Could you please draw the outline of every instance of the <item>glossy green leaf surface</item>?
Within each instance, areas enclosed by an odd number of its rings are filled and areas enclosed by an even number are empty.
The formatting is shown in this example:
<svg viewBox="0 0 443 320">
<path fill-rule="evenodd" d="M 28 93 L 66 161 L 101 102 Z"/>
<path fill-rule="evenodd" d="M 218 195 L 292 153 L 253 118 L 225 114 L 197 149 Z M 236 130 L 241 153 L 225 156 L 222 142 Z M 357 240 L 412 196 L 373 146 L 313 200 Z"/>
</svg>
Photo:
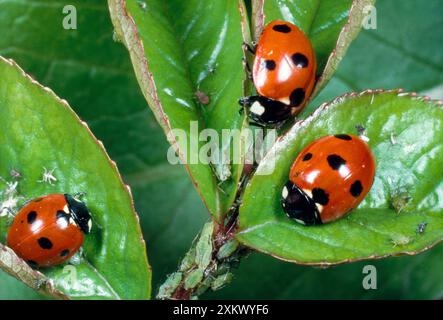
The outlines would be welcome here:
<svg viewBox="0 0 443 320">
<path fill-rule="evenodd" d="M 435 99 L 442 99 L 443 71 L 443 52 L 440 48 L 440 41 L 443 37 L 443 30 L 434 26 L 443 24 L 443 17 L 436 13 L 442 11 L 443 3 L 439 0 L 431 0 L 419 5 L 414 1 L 393 0 L 376 2 L 377 23 L 375 29 L 362 29 L 358 37 L 351 45 L 348 52 L 331 81 L 325 88 L 310 104 L 304 111 L 301 116 L 307 116 L 321 104 L 347 92 L 362 91 L 368 88 L 381 88 L 388 89 L 401 88 L 410 92 L 417 92 L 423 95 L 430 95 Z M 400 30 L 398 26 L 403 26 Z"/>
<path fill-rule="evenodd" d="M 442 298 L 443 286 L 443 276 L 440 271 L 443 267 L 443 246 L 440 244 L 426 252 L 418 255 L 387 258 L 387 259 L 358 262 L 324 269 L 285 263 L 263 254 L 254 254 L 241 263 L 239 270 L 235 274 L 235 280 L 226 288 L 207 297 L 219 299 L 225 297 L 235 298 L 290 299 L 436 299 Z M 363 30 L 351 45 L 333 78 L 319 95 L 305 110 L 304 115 L 307 116 L 324 101 L 328 101 L 346 92 L 361 91 L 367 88 L 389 88 L 402 87 L 406 90 L 425 93 L 430 92 L 434 98 L 442 98 L 441 94 L 431 89 L 440 87 L 443 83 L 443 75 L 441 66 L 443 61 L 443 51 L 439 50 L 443 29 L 434 27 L 443 23 L 440 13 L 443 9 L 441 0 L 432 0 L 421 3 L 411 0 L 377 1 L 377 29 Z M 378 278 L 378 290 L 365 290 L 362 285 L 363 275 L 362 270 L 367 263 L 376 266 Z"/>
<path fill-rule="evenodd" d="M 129 50 L 136 74 L 143 92 L 153 111 L 172 144 L 177 140 L 171 133 L 172 129 L 182 129 L 186 134 L 186 139 L 178 139 L 179 155 L 188 162 L 187 166 L 197 188 L 210 211 L 216 217 L 223 215 L 232 203 L 237 187 L 241 166 L 235 164 L 228 168 L 230 178 L 220 185 L 211 166 L 195 158 L 200 150 L 191 150 L 192 140 L 200 147 L 204 144 L 198 141 L 198 135 L 204 128 L 213 129 L 221 136 L 222 129 L 242 129 L 243 117 L 239 113 L 238 99 L 242 94 L 242 39 L 239 6 L 243 2 L 236 0 L 228 0 L 207 2 L 202 0 L 165 2 L 160 0 L 138 1 L 133 0 L 124 2 L 111 0 L 109 3 L 111 16 L 119 37 Z M 220 150 L 225 149 L 229 144 L 220 142 Z M 195 131 L 192 126 L 198 126 Z"/>
<path fill-rule="evenodd" d="M 398 92 L 369 92 L 354 94 L 338 98 L 331 103 L 320 107 L 311 117 L 294 125 L 292 129 L 278 141 L 260 164 L 254 177 L 246 188 L 240 212 L 240 226 L 237 236 L 240 241 L 253 248 L 285 260 L 306 264 L 335 264 L 344 262 L 392 255 L 417 253 L 430 247 L 442 239 L 443 183 L 441 179 L 443 171 L 442 125 L 443 119 L 443 109 L 440 104 Z M 333 223 L 311 227 L 306 227 L 289 220 L 283 212 L 280 204 L 281 190 L 288 177 L 290 167 L 295 158 L 307 144 L 322 136 L 341 133 L 357 133 L 356 126 L 363 126 L 377 163 L 376 175 L 372 189 L 361 205 L 348 216 Z M 426 224 L 426 233 L 421 233 L 416 230 L 420 224 Z M 264 174 L 270 167 L 274 168 L 271 174 Z"/>
<path fill-rule="evenodd" d="M 165 272 L 171 271 L 187 247 L 207 216 L 207 212 L 193 188 L 190 180 L 182 166 L 173 166 L 168 164 L 165 157 L 168 147 L 162 132 L 149 110 L 135 78 L 131 62 L 125 47 L 113 40 L 113 30 L 106 1 L 92 5 L 82 0 L 70 1 L 77 8 L 78 20 L 78 30 L 66 30 L 61 28 L 63 3 L 45 0 L 31 3 L 24 2 L 9 2 L 0 4 L 0 25 L 5 29 L 12 25 L 14 36 L 0 37 L 0 53 L 15 60 L 39 81 L 70 102 L 77 114 L 86 121 L 94 133 L 104 144 L 111 158 L 116 161 L 126 182 L 131 186 L 137 211 L 140 216 L 145 237 L 150 246 L 150 262 L 154 269 L 163 271 L 153 273 L 155 283 L 165 280 Z M 0 271 L 0 299 L 14 298 L 19 299 L 35 298 L 39 296 L 15 279 Z M 177 241 L 169 241 L 169 237 L 174 237 Z"/>
<path fill-rule="evenodd" d="M 14 64 L 2 58 L 0 68 L 2 79 L 0 90 L 0 107 L 2 127 L 0 138 L 3 157 L 0 161 L 1 176 L 8 180 L 13 179 L 9 176 L 11 168 L 17 171 L 23 176 L 18 182 L 19 203 L 37 196 L 50 193 L 67 193 L 74 194 L 80 191 L 88 193 L 85 200 L 92 213 L 94 225 L 92 234 L 86 237 L 83 247 L 83 255 L 69 268 L 61 266 L 43 270 L 44 273 L 54 280 L 56 286 L 72 298 L 112 298 L 141 299 L 150 297 L 150 273 L 143 238 L 133 206 L 130 192 L 123 183 L 115 166 L 86 126 L 77 117 L 65 102 L 27 76 Z M 54 180 L 50 183 L 41 180 L 45 169 L 53 170 Z M 2 238 L 7 231 L 2 224 Z"/>
</svg>

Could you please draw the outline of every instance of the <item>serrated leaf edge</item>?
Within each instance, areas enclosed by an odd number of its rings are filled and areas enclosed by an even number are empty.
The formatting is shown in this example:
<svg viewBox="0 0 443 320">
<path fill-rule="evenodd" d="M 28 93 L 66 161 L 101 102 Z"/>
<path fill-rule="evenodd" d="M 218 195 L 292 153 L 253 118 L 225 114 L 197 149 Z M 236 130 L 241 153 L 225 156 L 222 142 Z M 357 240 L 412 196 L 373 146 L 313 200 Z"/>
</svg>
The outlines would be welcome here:
<svg viewBox="0 0 443 320">
<path fill-rule="evenodd" d="M 336 98 L 329 102 L 326 102 L 321 105 L 307 118 L 296 122 L 291 129 L 281 136 L 278 139 L 269 152 L 265 156 L 257 168 L 256 173 L 269 161 L 272 161 L 272 157 L 280 152 L 284 148 L 286 140 L 291 139 L 299 130 L 308 125 L 315 120 L 320 113 L 340 103 L 348 98 L 368 95 L 385 94 L 393 93 L 400 97 L 409 97 L 431 103 L 439 107 L 443 107 L 443 100 L 434 100 L 427 96 L 420 96 L 415 92 L 406 92 L 400 88 L 398 89 L 385 90 L 381 89 L 370 89 L 360 92 L 353 92 L 344 94 Z M 268 221 L 261 224 L 253 226 L 243 230 L 238 229 L 235 236 L 238 241 L 247 247 L 257 251 L 271 256 L 279 260 L 293 263 L 301 265 L 326 267 L 339 265 L 354 262 L 370 260 L 376 260 L 391 257 L 403 256 L 405 255 L 410 256 L 419 254 L 432 248 L 443 241 L 443 237 L 420 249 L 412 251 L 408 250 L 382 255 L 374 254 L 366 257 L 345 259 L 339 261 L 331 262 L 322 261 L 308 262 L 295 259 L 288 259 L 277 255 L 264 249 L 258 248 L 242 240 L 241 235 L 273 223 L 272 221 Z M 246 189 L 250 187 L 252 179 L 247 184 Z M 240 207 L 240 216 L 241 212 L 242 204 Z"/>
<path fill-rule="evenodd" d="M 137 222 L 138 231 L 141 236 L 140 241 L 144 248 L 146 248 L 146 244 L 142 234 L 139 217 L 136 211 L 130 187 L 125 184 L 116 164 L 109 156 L 102 142 L 95 137 L 86 122 L 80 119 L 70 106 L 66 100 L 57 96 L 53 90 L 42 85 L 28 74 L 12 59 L 7 59 L 0 55 L 0 61 L 5 63 L 18 70 L 24 78 L 28 79 L 31 83 L 46 92 L 67 109 L 71 114 L 86 130 L 91 139 L 96 142 L 99 148 L 113 169 L 123 189 L 129 198 L 131 206 L 131 210 Z M 152 269 L 147 258 L 146 250 L 144 250 L 144 259 L 149 271 L 149 283 L 152 284 Z M 59 291 L 57 290 L 48 292 L 50 295 L 53 291 L 54 293 L 53 297 L 58 298 L 68 297 L 65 294 L 59 295 Z M 151 295 L 151 289 L 150 287 L 145 296 L 149 299 Z M 0 244 L 2 248 L 6 248 L 7 251 L 13 251 L 7 246 Z M 21 258 L 17 257 L 23 264 L 27 265 Z M 14 273 L 13 275 L 18 279 L 24 281 Z M 49 278 L 37 271 L 37 272 L 47 279 Z M 29 267 L 26 270 L 36 271 Z M 110 284 L 106 281 L 107 284 L 114 290 Z M 28 283 L 24 282 L 25 284 L 30 285 Z M 9 273 L 7 269 L 4 270 Z M 93 267 L 97 272 L 97 270 Z M 31 288 L 35 288 L 31 286 Z"/>
</svg>

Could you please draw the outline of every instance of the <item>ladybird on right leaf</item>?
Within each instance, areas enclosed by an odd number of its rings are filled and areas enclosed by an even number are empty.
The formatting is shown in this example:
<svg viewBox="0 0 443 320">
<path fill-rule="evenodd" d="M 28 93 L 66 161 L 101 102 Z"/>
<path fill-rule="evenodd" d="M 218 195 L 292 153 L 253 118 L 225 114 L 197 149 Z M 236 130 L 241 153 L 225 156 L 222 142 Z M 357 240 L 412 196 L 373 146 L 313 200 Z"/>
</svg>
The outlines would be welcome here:
<svg viewBox="0 0 443 320">
<path fill-rule="evenodd" d="M 311 143 L 297 156 L 290 170 L 289 179 L 283 188 L 281 204 L 288 217 L 304 225 L 313 225 L 322 224 L 334 221 L 344 216 L 359 205 L 370 190 L 374 179 L 376 165 L 374 157 L 368 144 L 357 136 L 346 134 L 338 134 L 323 137 Z"/>
</svg>

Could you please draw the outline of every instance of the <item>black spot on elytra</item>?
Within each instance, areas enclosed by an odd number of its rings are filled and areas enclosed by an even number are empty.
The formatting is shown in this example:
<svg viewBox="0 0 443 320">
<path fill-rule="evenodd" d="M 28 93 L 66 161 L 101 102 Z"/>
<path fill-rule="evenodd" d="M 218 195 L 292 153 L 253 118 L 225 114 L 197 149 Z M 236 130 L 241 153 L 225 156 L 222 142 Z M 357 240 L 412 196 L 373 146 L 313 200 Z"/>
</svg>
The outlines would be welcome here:
<svg viewBox="0 0 443 320">
<path fill-rule="evenodd" d="M 330 167 L 334 170 L 339 170 L 339 169 L 342 165 L 346 164 L 346 162 L 343 158 L 338 155 L 334 154 L 327 156 L 327 160 Z"/>
<path fill-rule="evenodd" d="M 69 249 L 65 249 L 61 251 L 60 254 L 61 257 L 65 257 L 69 254 L 70 250 Z"/>
<path fill-rule="evenodd" d="M 273 30 L 279 32 L 284 33 L 288 33 L 292 30 L 291 29 L 288 25 L 284 24 L 278 24 L 280 25 L 275 25 L 273 26 Z"/>
<path fill-rule="evenodd" d="M 49 250 L 53 247 L 53 243 L 47 238 L 46 237 L 42 237 L 37 240 L 39 245 L 42 249 Z"/>
<path fill-rule="evenodd" d="M 270 71 L 274 70 L 276 68 L 276 64 L 274 60 L 264 60 L 263 64 L 266 69 Z"/>
<path fill-rule="evenodd" d="M 353 197 L 357 197 L 360 196 L 361 192 L 363 191 L 363 187 L 360 180 L 357 180 L 351 185 L 350 192 Z"/>
<path fill-rule="evenodd" d="M 311 159 L 313 155 L 311 154 L 313 153 L 308 153 L 304 155 L 302 159 L 302 161 L 307 161 Z"/>
<path fill-rule="evenodd" d="M 38 266 L 37 262 L 36 262 L 32 260 L 27 260 L 28 265 L 32 268 L 37 268 Z"/>
<path fill-rule="evenodd" d="M 30 211 L 27 216 L 27 221 L 29 224 L 33 224 L 35 221 L 37 217 L 37 213 L 34 211 Z"/>
<path fill-rule="evenodd" d="M 346 134 L 338 134 L 333 136 L 336 137 L 336 138 L 349 141 L 352 140 L 352 137 Z"/>
<path fill-rule="evenodd" d="M 314 188 L 312 191 L 312 195 L 314 202 L 318 203 L 322 205 L 326 205 L 329 201 L 329 197 L 327 193 L 323 189 L 319 188 Z"/>
<path fill-rule="evenodd" d="M 305 97 L 305 92 L 302 88 L 298 88 L 294 90 L 293 90 L 289 98 L 290 98 L 290 102 L 291 106 L 297 107 L 298 106 L 304 101 Z"/>
<path fill-rule="evenodd" d="M 304 55 L 300 53 L 296 53 L 292 55 L 292 60 L 295 65 L 299 68 L 306 68 L 308 65 L 308 58 Z"/>
</svg>

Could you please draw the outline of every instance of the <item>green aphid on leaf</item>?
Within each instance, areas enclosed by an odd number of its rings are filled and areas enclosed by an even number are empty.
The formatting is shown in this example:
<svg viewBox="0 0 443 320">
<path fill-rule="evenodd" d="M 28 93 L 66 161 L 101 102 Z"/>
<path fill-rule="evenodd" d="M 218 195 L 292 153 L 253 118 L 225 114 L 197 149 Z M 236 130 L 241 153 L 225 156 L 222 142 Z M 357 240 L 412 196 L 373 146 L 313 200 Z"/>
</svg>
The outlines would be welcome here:
<svg viewBox="0 0 443 320">
<path fill-rule="evenodd" d="M 159 299 L 165 299 L 170 297 L 174 292 L 180 284 L 181 281 L 184 275 L 180 272 L 176 272 L 171 274 L 170 274 L 165 282 L 160 286 L 159 291 L 157 297 Z"/>
<path fill-rule="evenodd" d="M 184 281 L 184 288 L 187 290 L 195 288 L 202 280 L 204 275 L 204 270 L 200 269 L 196 269 L 192 271 L 186 276 L 186 277 Z"/>
<path fill-rule="evenodd" d="M 393 245 L 393 247 L 404 246 L 410 244 L 413 240 L 411 237 L 402 235 L 396 235 L 391 238 L 390 241 Z"/>
<path fill-rule="evenodd" d="M 412 198 L 409 193 L 410 192 L 404 191 L 403 191 L 397 190 L 399 191 L 395 191 L 391 197 L 391 207 L 395 210 L 397 214 L 400 214 L 403 209 L 408 205 Z"/>
<path fill-rule="evenodd" d="M 210 263 L 212 256 L 213 247 L 212 245 L 213 223 L 208 221 L 204 226 L 196 245 L 196 249 L 195 262 L 199 268 L 204 270 Z"/>
<path fill-rule="evenodd" d="M 211 289 L 214 291 L 221 289 L 223 287 L 231 282 L 233 278 L 233 274 L 229 272 L 219 276 L 214 279 L 211 285 Z"/>
</svg>

